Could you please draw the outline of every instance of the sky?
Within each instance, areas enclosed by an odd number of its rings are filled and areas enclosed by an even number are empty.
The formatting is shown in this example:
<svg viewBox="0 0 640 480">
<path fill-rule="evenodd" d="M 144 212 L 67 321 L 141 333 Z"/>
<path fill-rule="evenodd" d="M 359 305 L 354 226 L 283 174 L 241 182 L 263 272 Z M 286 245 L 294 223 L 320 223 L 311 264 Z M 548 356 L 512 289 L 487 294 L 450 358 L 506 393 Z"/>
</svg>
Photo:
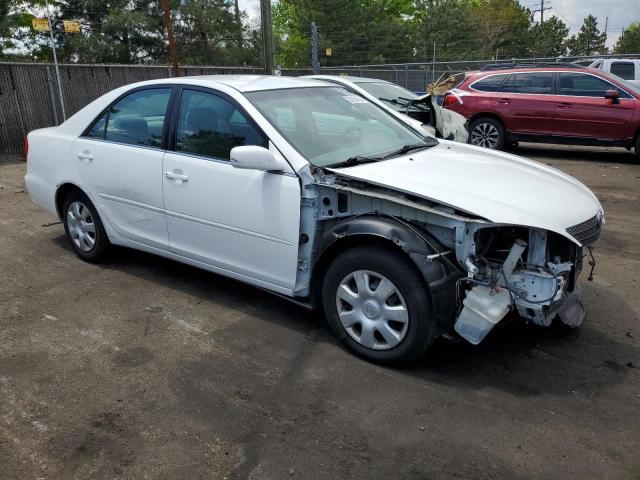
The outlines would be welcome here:
<svg viewBox="0 0 640 480">
<path fill-rule="evenodd" d="M 555 15 L 562 19 L 569 26 L 570 34 L 577 33 L 585 17 L 590 14 L 594 15 L 598 20 L 598 25 L 601 31 L 604 31 L 605 17 L 609 16 L 607 46 L 611 47 L 615 44 L 622 31 L 629 23 L 640 20 L 640 0 L 544 0 L 545 6 L 552 6 L 551 10 L 545 11 L 545 16 Z M 239 0 L 240 8 L 246 11 L 251 18 L 259 19 L 260 13 L 260 0 Z M 519 0 L 522 5 L 532 9 L 539 8 L 540 0 Z M 273 4 L 278 0 L 272 0 Z M 540 18 L 536 14 L 536 19 Z"/>
</svg>

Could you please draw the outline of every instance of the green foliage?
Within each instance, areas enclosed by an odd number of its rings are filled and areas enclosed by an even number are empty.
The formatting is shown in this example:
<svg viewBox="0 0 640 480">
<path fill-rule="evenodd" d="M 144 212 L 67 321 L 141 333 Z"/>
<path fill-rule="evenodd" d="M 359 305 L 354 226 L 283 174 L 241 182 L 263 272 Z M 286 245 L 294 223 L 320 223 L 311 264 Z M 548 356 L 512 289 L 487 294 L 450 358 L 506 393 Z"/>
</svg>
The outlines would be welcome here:
<svg viewBox="0 0 640 480">
<path fill-rule="evenodd" d="M 619 54 L 632 54 L 640 52 L 640 22 L 635 22 L 628 26 L 619 38 L 614 48 L 614 53 Z"/>
<path fill-rule="evenodd" d="M 546 20 L 541 24 L 539 23 L 532 26 L 530 34 L 531 35 L 530 44 L 531 53 L 536 57 L 555 57 L 565 55 L 567 49 L 565 42 L 565 38 L 567 37 L 569 30 L 566 24 L 556 16 L 552 16 Z"/>
<path fill-rule="evenodd" d="M 606 33 L 601 33 L 597 26 L 597 19 L 591 15 L 585 18 L 580 31 L 577 35 L 572 35 L 566 42 L 566 46 L 571 56 L 586 56 L 598 54 L 606 54 L 608 51 L 605 45 L 606 39 Z"/>
</svg>

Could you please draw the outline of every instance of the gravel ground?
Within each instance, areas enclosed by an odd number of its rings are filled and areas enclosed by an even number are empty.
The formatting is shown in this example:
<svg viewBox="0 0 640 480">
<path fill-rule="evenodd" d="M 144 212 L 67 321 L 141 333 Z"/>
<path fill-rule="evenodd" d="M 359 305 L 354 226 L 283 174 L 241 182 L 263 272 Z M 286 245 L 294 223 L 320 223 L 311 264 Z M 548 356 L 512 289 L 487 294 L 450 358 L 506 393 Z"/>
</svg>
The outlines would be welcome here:
<svg viewBox="0 0 640 480">
<path fill-rule="evenodd" d="M 321 317 L 254 288 L 180 264 L 135 251 L 121 250 L 111 263 L 98 266 L 80 262 L 65 241 L 62 225 L 40 226 L 57 220 L 31 203 L 23 183 L 25 164 L 10 156 L 0 157 L 0 477 L 13 479 L 132 478 L 159 479 L 424 478 L 523 478 L 640 479 L 640 300 L 638 275 L 640 271 L 640 166 L 625 150 L 523 145 L 517 153 L 542 161 L 576 176 L 594 190 L 604 205 L 608 220 L 597 253 L 598 265 L 593 283 L 582 278 L 587 318 L 578 332 L 558 327 L 543 330 L 520 322 L 504 322 L 477 348 L 462 341 L 439 341 L 425 357 L 409 369 L 397 370 L 371 365 L 345 352 L 331 336 Z"/>
</svg>

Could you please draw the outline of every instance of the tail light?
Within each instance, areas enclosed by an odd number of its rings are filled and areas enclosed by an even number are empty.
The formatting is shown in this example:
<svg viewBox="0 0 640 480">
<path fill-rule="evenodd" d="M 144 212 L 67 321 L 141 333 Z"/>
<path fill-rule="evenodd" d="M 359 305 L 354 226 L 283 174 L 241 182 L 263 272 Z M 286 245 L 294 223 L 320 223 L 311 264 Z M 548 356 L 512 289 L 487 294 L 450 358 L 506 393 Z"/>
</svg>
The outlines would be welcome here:
<svg viewBox="0 0 640 480">
<path fill-rule="evenodd" d="M 24 140 L 24 150 L 25 160 L 26 160 L 28 156 L 29 146 L 28 137 L 25 137 Z"/>
<path fill-rule="evenodd" d="M 446 94 L 443 100 L 443 107 L 445 108 L 449 108 L 459 103 L 458 98 L 454 95 L 450 93 Z"/>
</svg>

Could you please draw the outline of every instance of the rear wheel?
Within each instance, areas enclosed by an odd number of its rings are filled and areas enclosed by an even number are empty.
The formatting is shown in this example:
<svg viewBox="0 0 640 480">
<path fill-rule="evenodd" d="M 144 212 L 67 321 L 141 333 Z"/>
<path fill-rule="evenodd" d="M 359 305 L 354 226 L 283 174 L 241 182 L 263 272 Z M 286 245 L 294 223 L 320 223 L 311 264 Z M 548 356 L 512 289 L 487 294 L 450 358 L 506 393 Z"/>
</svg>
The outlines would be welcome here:
<svg viewBox="0 0 640 480">
<path fill-rule="evenodd" d="M 94 262 L 99 262 L 105 259 L 111 246 L 99 216 L 93 204 L 85 194 L 77 189 L 67 193 L 63 203 L 62 218 L 67 239 L 77 255 L 85 261 Z"/>
<path fill-rule="evenodd" d="M 493 118 L 487 117 L 482 117 L 473 121 L 469 127 L 469 137 L 468 141 L 470 144 L 496 150 L 501 150 L 504 148 L 506 139 L 505 130 L 501 122 Z"/>
<path fill-rule="evenodd" d="M 324 278 L 322 293 L 324 309 L 332 330 L 348 348 L 360 356 L 374 362 L 392 365 L 404 365 L 412 362 L 424 353 L 433 340 L 433 328 L 427 289 L 421 276 L 411 261 L 399 252 L 378 247 L 360 247 L 348 250 L 337 257 L 329 267 Z"/>
<path fill-rule="evenodd" d="M 639 136 L 637 136 L 634 148 L 634 152 L 636 157 L 636 161 L 639 162 L 640 162 L 640 134 L 637 135 Z"/>
</svg>

